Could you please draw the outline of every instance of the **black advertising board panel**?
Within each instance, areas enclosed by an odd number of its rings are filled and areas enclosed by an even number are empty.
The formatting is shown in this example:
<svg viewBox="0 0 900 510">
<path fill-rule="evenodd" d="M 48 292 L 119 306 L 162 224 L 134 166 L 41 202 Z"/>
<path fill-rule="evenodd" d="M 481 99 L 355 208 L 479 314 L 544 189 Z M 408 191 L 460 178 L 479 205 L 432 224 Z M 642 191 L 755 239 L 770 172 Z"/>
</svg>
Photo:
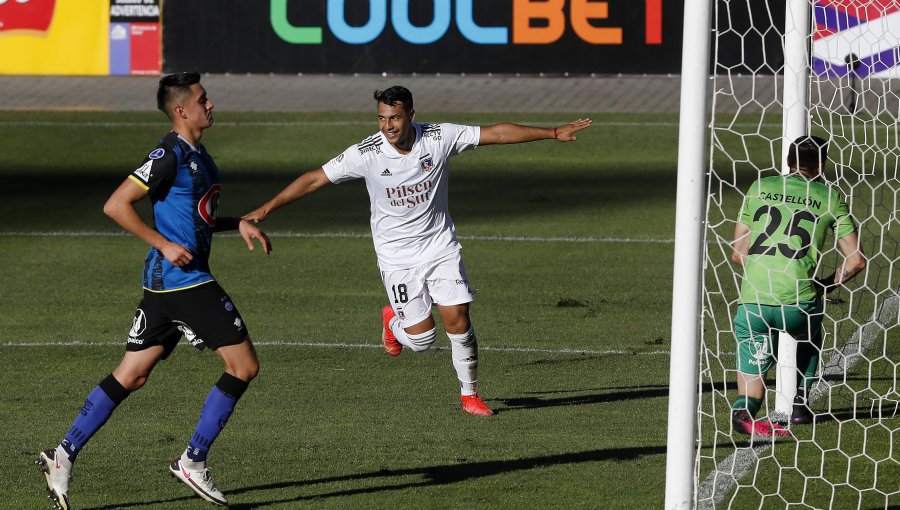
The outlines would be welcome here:
<svg viewBox="0 0 900 510">
<path fill-rule="evenodd" d="M 680 72 L 683 0 L 215 0 L 168 0 L 163 5 L 164 71 L 194 70 L 217 73 L 413 73 L 594 74 L 663 74 Z"/>
</svg>

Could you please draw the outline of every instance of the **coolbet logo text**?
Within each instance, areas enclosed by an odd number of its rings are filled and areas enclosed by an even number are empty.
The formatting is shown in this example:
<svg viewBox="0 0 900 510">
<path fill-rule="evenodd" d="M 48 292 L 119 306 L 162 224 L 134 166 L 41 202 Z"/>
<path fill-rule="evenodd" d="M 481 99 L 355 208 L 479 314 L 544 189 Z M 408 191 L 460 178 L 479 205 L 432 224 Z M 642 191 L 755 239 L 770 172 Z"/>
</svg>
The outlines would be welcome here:
<svg viewBox="0 0 900 510">
<path fill-rule="evenodd" d="M 388 9 L 388 0 L 369 0 L 368 21 L 359 27 L 347 23 L 345 15 L 345 0 L 327 0 L 326 15 L 327 27 L 335 37 L 346 44 L 366 44 L 378 38 L 387 27 L 389 12 L 391 25 L 399 37 L 412 44 L 432 44 L 444 37 L 453 21 L 466 39 L 475 44 L 551 44 L 561 39 L 569 25 L 580 39 L 590 44 L 619 45 L 623 44 L 623 28 L 609 18 L 609 4 L 615 2 L 633 2 L 637 0 L 511 0 L 512 26 L 480 26 L 474 21 L 474 2 L 496 0 L 432 0 L 433 18 L 427 26 L 418 26 L 410 23 L 409 8 L 410 0 L 392 0 Z M 294 26 L 288 19 L 287 13 L 289 0 L 271 0 L 270 7 L 271 24 L 276 34 L 286 42 L 294 44 L 322 44 L 322 26 Z M 645 0 L 645 43 L 649 45 L 662 44 L 662 0 Z"/>
</svg>

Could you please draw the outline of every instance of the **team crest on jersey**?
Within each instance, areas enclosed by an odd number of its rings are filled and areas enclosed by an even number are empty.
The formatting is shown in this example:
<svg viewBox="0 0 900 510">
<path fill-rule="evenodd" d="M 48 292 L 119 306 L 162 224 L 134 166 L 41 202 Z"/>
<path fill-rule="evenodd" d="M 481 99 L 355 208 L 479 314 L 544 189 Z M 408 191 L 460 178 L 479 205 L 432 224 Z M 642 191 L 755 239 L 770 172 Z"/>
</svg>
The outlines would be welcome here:
<svg viewBox="0 0 900 510">
<path fill-rule="evenodd" d="M 154 160 L 162 158 L 166 151 L 162 148 L 158 148 L 149 153 L 148 158 L 152 160 Z"/>
<path fill-rule="evenodd" d="M 198 173 L 199 169 L 198 164 L 194 161 L 192 161 L 189 166 L 190 168 L 190 173 L 193 175 Z"/>
<path fill-rule="evenodd" d="M 204 221 L 211 226 L 215 226 L 216 222 L 216 216 L 221 186 L 220 184 L 213 184 L 210 188 L 200 200 L 197 207 L 198 213 Z"/>
<path fill-rule="evenodd" d="M 430 154 L 420 160 L 420 167 L 423 173 L 427 173 L 433 170 L 434 166 L 433 165 L 433 160 Z"/>
<path fill-rule="evenodd" d="M 139 168 L 135 170 L 133 174 L 140 179 L 146 183 L 148 183 L 150 178 L 153 160 L 151 159 L 146 162 Z"/>
</svg>

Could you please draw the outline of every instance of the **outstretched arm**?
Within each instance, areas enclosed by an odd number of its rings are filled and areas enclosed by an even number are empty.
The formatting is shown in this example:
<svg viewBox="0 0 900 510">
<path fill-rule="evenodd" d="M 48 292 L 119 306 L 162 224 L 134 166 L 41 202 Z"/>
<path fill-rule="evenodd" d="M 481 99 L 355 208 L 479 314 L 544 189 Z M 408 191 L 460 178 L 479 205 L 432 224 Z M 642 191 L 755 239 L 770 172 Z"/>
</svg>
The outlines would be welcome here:
<svg viewBox="0 0 900 510">
<path fill-rule="evenodd" d="M 566 142 L 576 140 L 575 133 L 590 126 L 592 119 L 579 119 L 565 125 L 553 128 L 546 128 L 527 126 L 510 123 L 504 123 L 481 127 L 479 145 L 510 144 L 549 139 L 555 139 Z"/>
<path fill-rule="evenodd" d="M 274 197 L 258 208 L 243 216 L 243 219 L 257 223 L 262 221 L 274 210 L 284 205 L 288 204 L 314 192 L 331 182 L 321 167 L 317 169 L 303 174 L 298 178 L 286 187 Z"/>
<path fill-rule="evenodd" d="M 103 211 L 126 230 L 159 250 L 168 261 L 176 266 L 183 266 L 189 264 L 193 257 L 190 251 L 185 247 L 166 238 L 156 230 L 147 225 L 133 205 L 148 195 L 148 191 L 141 187 L 130 178 L 126 178 L 124 182 L 114 191 L 104 206 Z"/>
</svg>

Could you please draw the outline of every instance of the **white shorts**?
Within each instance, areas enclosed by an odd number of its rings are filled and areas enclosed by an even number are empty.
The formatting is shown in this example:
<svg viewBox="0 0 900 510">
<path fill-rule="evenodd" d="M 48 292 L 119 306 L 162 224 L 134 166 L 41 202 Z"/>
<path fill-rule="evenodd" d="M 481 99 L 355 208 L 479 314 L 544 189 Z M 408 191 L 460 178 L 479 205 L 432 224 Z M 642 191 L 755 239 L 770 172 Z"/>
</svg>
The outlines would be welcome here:
<svg viewBox="0 0 900 510">
<path fill-rule="evenodd" d="M 409 269 L 381 272 L 383 282 L 391 305 L 401 320 L 401 326 L 405 328 L 420 323 L 432 314 L 432 304 L 447 306 L 464 304 L 474 301 L 474 293 L 471 289 L 459 251 L 441 259 Z"/>
</svg>

